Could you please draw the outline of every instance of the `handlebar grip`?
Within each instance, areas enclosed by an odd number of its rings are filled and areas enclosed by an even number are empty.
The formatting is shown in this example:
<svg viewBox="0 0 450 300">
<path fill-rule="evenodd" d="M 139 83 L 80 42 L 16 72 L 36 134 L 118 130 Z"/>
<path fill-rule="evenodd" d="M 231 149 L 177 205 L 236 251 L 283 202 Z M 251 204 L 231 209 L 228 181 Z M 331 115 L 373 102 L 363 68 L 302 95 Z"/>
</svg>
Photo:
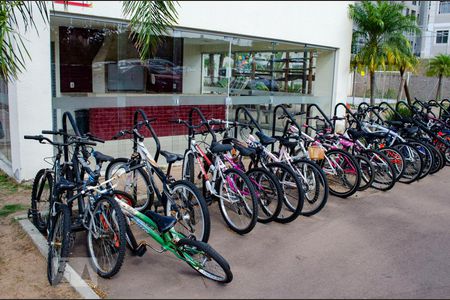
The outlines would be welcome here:
<svg viewBox="0 0 450 300">
<path fill-rule="evenodd" d="M 150 122 L 148 123 L 156 121 L 157 119 L 158 118 L 155 117 L 151 118 L 146 121 Z"/>
<path fill-rule="evenodd" d="M 79 141 L 78 143 L 85 145 L 96 146 L 97 144 L 93 142 L 85 141 Z"/>
<path fill-rule="evenodd" d="M 304 115 L 307 113 L 305 112 L 298 112 L 293 115 L 299 116 L 300 115 Z"/>
<path fill-rule="evenodd" d="M 50 130 L 42 130 L 42 134 L 46 134 L 57 135 L 61 135 L 62 133 L 62 132 Z"/>
<path fill-rule="evenodd" d="M 277 118 L 278 119 L 284 119 L 288 116 L 284 115 L 282 115 Z"/>
<path fill-rule="evenodd" d="M 44 138 L 42 135 L 41 135 L 26 135 L 25 134 L 24 139 L 41 140 Z"/>
<path fill-rule="evenodd" d="M 90 140 L 102 143 L 105 143 L 105 140 L 99 138 L 89 134 L 88 137 Z"/>
</svg>

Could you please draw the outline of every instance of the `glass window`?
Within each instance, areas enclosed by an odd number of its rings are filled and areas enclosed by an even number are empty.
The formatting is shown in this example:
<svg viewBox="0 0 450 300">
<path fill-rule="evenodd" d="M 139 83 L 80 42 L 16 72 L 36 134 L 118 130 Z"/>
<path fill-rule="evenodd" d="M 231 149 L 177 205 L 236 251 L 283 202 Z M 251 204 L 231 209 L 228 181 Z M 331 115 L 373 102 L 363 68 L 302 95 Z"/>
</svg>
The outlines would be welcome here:
<svg viewBox="0 0 450 300">
<path fill-rule="evenodd" d="M 417 5 L 417 1 L 412 1 L 412 5 Z"/>
<path fill-rule="evenodd" d="M 11 162 L 11 149 L 10 136 L 9 115 L 8 94 L 7 85 L 6 81 L 0 78 L 0 160 L 8 164 L 12 163 Z"/>
<path fill-rule="evenodd" d="M 450 1 L 440 1 L 439 6 L 439 14 L 443 14 L 450 13 Z"/>
<path fill-rule="evenodd" d="M 410 12 L 409 8 L 406 8 L 406 16 L 409 16 L 409 12 Z"/>
<path fill-rule="evenodd" d="M 448 30 L 444 30 L 442 31 L 437 31 L 436 42 L 438 44 L 446 44 L 448 41 L 448 36 L 449 32 Z"/>
</svg>

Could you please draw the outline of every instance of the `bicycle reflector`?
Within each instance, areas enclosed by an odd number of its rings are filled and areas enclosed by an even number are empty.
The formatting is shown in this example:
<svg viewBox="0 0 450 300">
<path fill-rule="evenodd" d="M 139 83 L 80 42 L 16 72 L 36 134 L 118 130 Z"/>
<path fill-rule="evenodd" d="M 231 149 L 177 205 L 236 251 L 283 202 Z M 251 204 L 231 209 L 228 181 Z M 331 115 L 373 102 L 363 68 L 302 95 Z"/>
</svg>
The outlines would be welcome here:
<svg viewBox="0 0 450 300">
<path fill-rule="evenodd" d="M 386 146 L 384 145 L 386 144 L 382 143 L 380 145 L 379 143 L 379 148 L 382 149 Z"/>
<path fill-rule="evenodd" d="M 440 132 L 439 130 L 438 135 L 442 137 L 444 134 L 441 130 Z"/>
</svg>

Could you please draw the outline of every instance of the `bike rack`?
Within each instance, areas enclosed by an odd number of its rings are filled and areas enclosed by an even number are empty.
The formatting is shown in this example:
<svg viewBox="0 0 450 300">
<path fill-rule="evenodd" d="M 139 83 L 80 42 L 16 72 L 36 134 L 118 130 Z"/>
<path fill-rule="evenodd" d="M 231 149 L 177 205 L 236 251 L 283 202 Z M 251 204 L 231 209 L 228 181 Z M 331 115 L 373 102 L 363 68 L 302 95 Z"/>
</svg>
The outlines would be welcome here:
<svg viewBox="0 0 450 300">
<path fill-rule="evenodd" d="M 327 124 L 328 123 L 330 125 L 334 133 L 335 129 L 334 125 L 331 121 L 327 116 L 325 113 L 317 104 L 313 103 L 307 105 L 306 116 L 310 116 L 311 114 L 311 109 L 314 107 L 318 110 L 323 117 Z M 309 125 L 309 119 L 306 119 L 306 124 Z M 308 133 L 309 128 L 307 126 L 306 132 Z"/>
<path fill-rule="evenodd" d="M 62 125 L 63 129 L 62 129 L 65 134 L 67 134 L 67 119 L 69 120 L 72 127 L 74 131 L 77 136 L 81 136 L 79 129 L 75 120 L 70 112 L 67 111 L 63 113 L 62 120 Z M 69 155 L 68 146 L 64 146 L 63 149 L 64 154 L 64 158 L 66 162 L 69 161 Z M 68 136 L 67 135 L 63 135 L 63 143 L 67 143 Z"/>
<path fill-rule="evenodd" d="M 202 112 L 198 107 L 192 107 L 189 114 L 189 124 L 192 126 L 194 112 L 196 112 L 200 118 L 202 122 L 204 122 L 207 129 L 210 133 L 212 137 L 212 142 L 217 142 L 216 136 L 214 132 L 211 128 L 209 124 L 207 122 L 206 118 Z M 186 149 L 190 149 L 191 139 L 192 134 L 193 136 L 194 130 L 193 128 L 189 128 L 188 148 Z"/>
<path fill-rule="evenodd" d="M 145 122 L 146 127 L 149 129 L 152 136 L 156 144 L 156 151 L 154 159 L 157 163 L 159 156 L 160 152 L 160 148 L 161 148 L 159 139 L 150 123 L 146 114 L 142 109 L 137 109 L 134 114 L 133 125 L 133 127 L 137 129 L 138 122 L 139 116 L 140 114 Z M 133 134 L 133 149 L 135 153 L 137 150 L 137 138 L 138 138 L 136 134 Z"/>
<path fill-rule="evenodd" d="M 272 130 L 272 137 L 276 137 L 275 133 L 276 125 L 276 119 L 277 121 L 276 114 L 279 108 L 280 109 L 286 114 L 292 124 L 298 128 L 299 132 L 301 132 L 301 127 L 297 122 L 295 118 L 283 105 L 284 104 L 278 104 L 274 109 L 273 113 Z M 287 122 L 283 130 L 283 135 L 286 133 L 288 124 Z M 272 144 L 271 149 L 272 147 L 272 151 L 274 151 L 274 144 Z"/>
<path fill-rule="evenodd" d="M 240 106 L 236 109 L 235 116 L 235 122 L 238 122 L 239 120 L 239 114 L 241 111 L 241 109 L 244 113 L 244 115 L 248 116 L 250 120 L 250 123 L 254 124 L 258 131 L 262 132 L 262 129 L 259 124 L 254 118 L 245 106 Z M 238 128 L 236 125 L 234 132 L 234 138 L 237 138 Z"/>
<path fill-rule="evenodd" d="M 355 120 L 358 125 L 359 128 L 361 128 L 361 124 L 360 122 L 350 109 L 343 103 L 341 102 L 336 105 L 334 110 L 334 114 L 335 118 L 337 115 L 337 111 L 338 107 L 342 106 L 349 115 L 351 115 L 352 119 Z M 333 128 L 335 128 L 335 126 L 336 120 L 333 120 Z"/>
<path fill-rule="evenodd" d="M 400 120 L 403 120 L 403 116 L 395 109 L 387 102 L 384 101 L 379 104 L 380 108 L 382 105 L 386 105 Z"/>
<path fill-rule="evenodd" d="M 440 104 L 445 111 L 450 114 L 450 112 L 447 108 L 446 110 L 445 107 L 443 103 L 446 102 L 449 104 L 448 108 L 450 108 L 450 103 L 449 99 L 444 99 L 440 101 Z"/>
<path fill-rule="evenodd" d="M 442 116 L 442 111 L 444 111 L 448 114 L 450 114 L 450 111 L 447 109 L 440 103 L 435 100 L 431 100 L 427 102 L 431 105 L 435 107 L 439 107 L 439 118 L 443 117 Z M 446 100 L 448 99 L 443 99 Z"/>
</svg>

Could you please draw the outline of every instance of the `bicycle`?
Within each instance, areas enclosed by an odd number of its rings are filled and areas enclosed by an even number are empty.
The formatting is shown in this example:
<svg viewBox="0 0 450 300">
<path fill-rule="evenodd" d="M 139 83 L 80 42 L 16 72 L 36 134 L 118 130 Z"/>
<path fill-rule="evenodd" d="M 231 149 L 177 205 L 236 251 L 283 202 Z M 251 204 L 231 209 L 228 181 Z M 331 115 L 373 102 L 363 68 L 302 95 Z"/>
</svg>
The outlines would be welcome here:
<svg viewBox="0 0 450 300">
<path fill-rule="evenodd" d="M 170 215 L 176 217 L 178 221 L 176 225 L 178 231 L 183 232 L 186 236 L 195 235 L 196 239 L 204 242 L 208 241 L 210 234 L 210 217 L 208 208 L 205 200 L 196 186 L 187 180 L 175 180 L 170 174 L 173 163 L 182 160 L 182 156 L 165 151 L 160 151 L 160 145 L 159 140 L 151 124 L 155 119 L 148 119 L 145 113 L 141 110 L 137 110 L 135 114 L 135 126 L 130 130 L 122 130 L 112 138 L 115 139 L 127 135 L 132 135 L 134 144 L 133 151 L 130 159 L 124 158 L 117 158 L 112 160 L 107 167 L 105 174 L 106 179 L 112 178 L 114 174 L 124 167 L 131 167 L 140 164 L 142 161 L 146 167 L 136 169 L 123 178 L 118 184 L 117 188 L 132 195 L 136 202 L 136 209 L 142 212 L 153 206 L 156 212 L 159 206 L 163 207 L 165 215 Z M 157 146 L 155 160 L 144 144 L 144 136 L 138 131 L 144 126 L 149 129 Z M 166 173 L 159 167 L 156 161 L 160 154 L 165 157 L 168 164 L 168 168 Z M 158 178 L 162 186 L 162 190 L 159 189 L 154 179 L 154 174 Z M 137 117 L 138 113 L 142 116 L 143 120 L 137 123 Z M 156 195 L 157 201 L 153 202 Z"/>
<path fill-rule="evenodd" d="M 57 148 L 53 171 L 53 185 L 48 222 L 48 257 L 47 276 L 50 284 L 55 285 L 59 283 L 63 275 L 70 248 L 72 231 L 87 230 L 87 247 L 91 263 L 98 274 L 103 277 L 109 278 L 115 275 L 121 268 L 125 254 L 125 218 L 116 202 L 110 197 L 113 189 L 97 189 L 103 184 L 98 184 L 99 172 L 102 162 L 111 158 L 98 152 L 93 152 L 97 162 L 96 172 L 90 169 L 86 161 L 87 151 L 83 150 L 83 154 L 79 157 L 80 147 L 97 145 L 84 137 L 70 136 L 67 143 L 52 142 L 48 137 L 40 136 L 24 136 L 25 139 L 37 140 L 41 143 L 48 143 Z M 77 164 L 80 163 L 83 168 L 89 175 L 89 180 L 83 180 L 78 176 L 75 182 L 66 180 L 62 171 L 60 160 L 63 152 L 62 148 L 75 144 L 75 150 L 70 165 L 79 171 Z M 74 216 L 71 209 L 74 200 L 78 200 L 78 215 Z M 63 135 L 63 132 L 43 131 L 44 134 Z M 73 190 L 79 190 L 76 194 L 72 195 Z M 75 224 L 71 221 L 75 217 Z"/>
<path fill-rule="evenodd" d="M 232 146 L 218 143 L 214 132 L 211 128 L 209 123 L 198 108 L 193 108 L 190 113 L 192 121 L 192 113 L 195 112 L 200 116 L 201 121 L 199 125 L 193 125 L 189 122 L 179 119 L 170 122 L 186 126 L 189 130 L 189 135 L 188 148 L 184 153 L 182 173 L 183 178 L 195 184 L 195 159 L 202 171 L 198 173 L 202 180 L 202 186 L 203 194 L 210 205 L 213 201 L 213 197 L 218 200 L 220 212 L 223 218 L 230 229 L 239 234 L 247 234 L 255 227 L 258 216 L 258 201 L 254 187 L 251 181 L 245 173 L 239 170 L 228 167 L 223 154 L 232 150 Z M 203 151 L 195 140 L 196 130 L 204 126 L 212 136 L 212 141 L 210 146 L 206 150 L 208 155 Z"/>
<path fill-rule="evenodd" d="M 185 262 L 192 268 L 202 275 L 212 280 L 224 283 L 228 283 L 232 281 L 233 277 L 229 264 L 223 257 L 208 244 L 191 238 L 187 238 L 184 234 L 177 232 L 174 227 L 178 219 L 171 216 L 162 216 L 149 209 L 143 213 L 139 211 L 120 199 L 115 199 L 128 219 L 133 222 L 161 246 L 161 250 L 154 249 L 151 245 L 144 243 L 146 242 L 137 243 L 132 231 L 127 231 L 127 241 L 133 251 L 142 255 L 146 248 L 148 246 L 160 253 L 167 251 L 171 252 L 178 258 Z"/>
</svg>

